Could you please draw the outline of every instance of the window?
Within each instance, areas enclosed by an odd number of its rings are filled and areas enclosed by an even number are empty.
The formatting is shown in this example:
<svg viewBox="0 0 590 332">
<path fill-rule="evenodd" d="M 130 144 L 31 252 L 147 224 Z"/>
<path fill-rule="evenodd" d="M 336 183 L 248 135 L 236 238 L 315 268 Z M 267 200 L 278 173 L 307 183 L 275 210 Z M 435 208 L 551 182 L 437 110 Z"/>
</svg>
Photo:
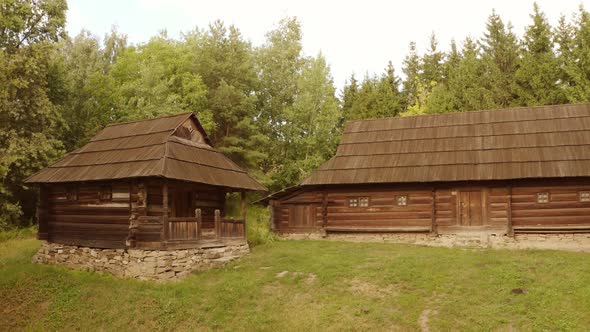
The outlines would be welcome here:
<svg viewBox="0 0 590 332">
<path fill-rule="evenodd" d="M 349 198 L 349 207 L 358 207 L 358 198 Z"/>
<path fill-rule="evenodd" d="M 66 197 L 68 201 L 77 201 L 78 199 L 78 193 L 77 188 L 73 187 L 69 187 L 67 188 L 66 189 Z"/>
<path fill-rule="evenodd" d="M 99 196 L 99 200 L 104 202 L 105 201 L 111 201 L 112 199 L 112 187 L 110 186 L 102 186 L 100 187 Z"/>
<path fill-rule="evenodd" d="M 579 201 L 582 202 L 590 202 L 590 191 L 583 191 L 579 192 Z"/>
<path fill-rule="evenodd" d="M 359 197 L 359 206 L 362 207 L 368 207 L 369 205 L 369 197 Z"/>
<path fill-rule="evenodd" d="M 549 201 L 549 193 L 547 192 L 539 192 L 541 193 L 537 193 L 537 203 L 548 203 Z"/>
<path fill-rule="evenodd" d="M 402 195 L 400 196 L 396 196 L 396 202 L 398 206 L 406 206 L 407 204 L 407 195 Z"/>
</svg>

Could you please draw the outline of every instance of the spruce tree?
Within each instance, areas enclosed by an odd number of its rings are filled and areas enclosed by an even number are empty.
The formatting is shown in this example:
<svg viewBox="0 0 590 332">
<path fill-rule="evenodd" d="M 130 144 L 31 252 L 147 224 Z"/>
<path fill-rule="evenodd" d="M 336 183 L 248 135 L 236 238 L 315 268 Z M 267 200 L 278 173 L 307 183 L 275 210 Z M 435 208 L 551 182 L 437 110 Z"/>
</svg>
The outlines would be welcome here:
<svg viewBox="0 0 590 332">
<path fill-rule="evenodd" d="M 551 28 L 544 14 L 539 9 L 538 5 L 534 3 L 534 12 L 530 16 L 532 20 L 532 24 L 526 27 L 523 43 L 523 56 L 519 67 L 515 73 L 515 82 L 514 87 L 517 97 L 515 101 L 515 105 L 526 106 L 559 104 L 565 102 L 564 95 L 557 85 L 560 74 L 557 60 L 553 50 L 553 46 Z"/>
<path fill-rule="evenodd" d="M 514 97 L 513 86 L 514 76 L 519 64 L 519 48 L 517 39 L 512 30 L 511 24 L 505 25 L 499 15 L 494 10 L 486 22 L 486 31 L 480 42 L 482 50 L 482 60 L 485 67 L 485 72 L 482 83 L 484 88 L 492 92 L 494 104 L 494 107 L 508 107 L 513 104 Z"/>
<path fill-rule="evenodd" d="M 403 103 L 405 109 L 417 104 L 418 102 L 419 86 L 421 85 L 420 80 L 420 59 L 417 53 L 416 44 L 414 41 L 409 44 L 409 54 L 403 59 L 402 71 L 406 77 L 406 78 L 402 85 Z"/>
</svg>

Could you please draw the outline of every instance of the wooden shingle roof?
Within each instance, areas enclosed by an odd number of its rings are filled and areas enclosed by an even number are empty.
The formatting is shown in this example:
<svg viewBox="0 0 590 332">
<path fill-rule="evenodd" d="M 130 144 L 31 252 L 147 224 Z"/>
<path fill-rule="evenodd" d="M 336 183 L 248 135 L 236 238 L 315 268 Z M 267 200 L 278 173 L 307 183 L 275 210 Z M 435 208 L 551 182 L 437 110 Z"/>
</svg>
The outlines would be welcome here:
<svg viewBox="0 0 590 332">
<path fill-rule="evenodd" d="M 146 120 L 109 125 L 98 134 L 85 146 L 72 152 L 54 164 L 34 174 L 25 181 L 29 183 L 47 183 L 104 180 L 143 177 L 160 177 L 247 190 L 263 191 L 267 189 L 255 180 L 223 154 L 213 148 L 199 122 L 191 112 L 177 115 Z M 204 143 L 199 143 L 174 135 L 177 129 L 191 118 L 204 137 Z"/>
<path fill-rule="evenodd" d="M 530 178 L 590 176 L 590 104 L 577 104 L 469 112 L 357 121 L 348 122 L 336 155 L 303 181 L 303 185 L 453 181 L 514 179 Z"/>
</svg>

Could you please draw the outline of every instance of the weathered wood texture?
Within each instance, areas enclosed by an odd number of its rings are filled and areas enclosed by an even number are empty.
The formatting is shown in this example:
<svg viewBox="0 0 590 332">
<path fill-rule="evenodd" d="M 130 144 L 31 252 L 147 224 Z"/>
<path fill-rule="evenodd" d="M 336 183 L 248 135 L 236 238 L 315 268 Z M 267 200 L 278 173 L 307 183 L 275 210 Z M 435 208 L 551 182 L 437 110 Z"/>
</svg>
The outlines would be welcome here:
<svg viewBox="0 0 590 332">
<path fill-rule="evenodd" d="M 39 211 L 40 221 L 40 238 L 59 243 L 106 248 L 125 248 L 127 238 L 130 234 L 130 219 L 137 218 L 137 229 L 134 234 L 135 247 L 160 249 L 165 241 L 192 241 L 201 239 L 200 234 L 203 228 L 214 229 L 214 211 L 218 209 L 222 217 L 225 201 L 225 193 L 222 188 L 172 181 L 168 180 L 168 190 L 164 189 L 162 179 L 80 183 L 64 185 L 51 185 L 43 186 L 40 195 Z M 225 225 L 225 237 L 240 237 L 244 234 L 242 225 Z M 110 189 L 111 197 L 107 200 L 101 199 L 100 194 L 106 188 Z M 200 209 L 200 226 L 199 228 L 195 209 Z M 174 202 L 173 199 L 185 199 L 189 202 Z M 167 212 L 166 205 L 175 207 Z M 179 210 L 187 208 L 186 215 Z M 164 223 L 166 214 L 168 222 Z"/>
<path fill-rule="evenodd" d="M 436 187 L 428 189 L 423 185 L 405 188 L 395 185 L 375 186 L 371 188 L 364 186 L 350 186 L 333 189 L 320 188 L 308 190 L 302 189 L 291 194 L 273 201 L 273 226 L 278 232 L 291 233 L 320 231 L 324 217 L 326 221 L 325 230 L 330 231 L 382 232 L 391 231 L 430 231 L 434 229 L 442 234 L 473 230 L 492 231 L 507 234 L 530 231 L 539 232 L 579 230 L 590 229 L 590 202 L 583 202 L 580 198 L 581 193 L 590 191 L 590 178 L 554 180 L 545 179 L 535 180 L 453 183 L 431 184 Z M 349 199 L 361 197 L 369 197 L 369 206 L 350 206 Z M 548 203 L 537 203 L 537 194 L 541 192 L 547 192 L 550 198 Z M 396 200 L 397 196 L 407 196 L 407 206 L 399 206 Z M 323 205 L 323 196 L 326 192 L 326 206 Z"/>
<path fill-rule="evenodd" d="M 557 185 L 543 185 L 543 183 L 531 184 L 524 186 L 513 186 L 512 191 L 511 209 L 512 211 L 512 224 L 515 231 L 519 231 L 539 229 L 572 228 L 590 228 L 590 202 L 581 202 L 579 196 L 581 192 L 590 192 L 590 184 L 587 180 L 576 182 L 568 182 Z M 537 203 L 537 193 L 545 193 L 549 194 L 549 202 L 545 203 Z"/>
<path fill-rule="evenodd" d="M 128 233 L 130 196 L 128 183 L 123 182 L 100 183 L 65 185 L 55 185 L 48 188 L 47 201 L 47 226 L 48 240 L 58 243 L 120 248 L 124 247 L 126 238 Z M 107 186 L 112 188 L 112 199 L 108 201 L 101 201 L 99 194 L 102 188 Z"/>
</svg>

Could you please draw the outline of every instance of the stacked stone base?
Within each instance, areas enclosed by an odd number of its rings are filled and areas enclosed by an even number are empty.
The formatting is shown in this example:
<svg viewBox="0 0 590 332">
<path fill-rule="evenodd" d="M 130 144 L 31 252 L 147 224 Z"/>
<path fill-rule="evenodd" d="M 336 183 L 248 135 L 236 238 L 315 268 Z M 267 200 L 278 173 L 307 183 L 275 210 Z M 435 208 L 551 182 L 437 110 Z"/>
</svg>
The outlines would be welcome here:
<svg viewBox="0 0 590 332">
<path fill-rule="evenodd" d="M 122 249 L 101 249 L 57 244 L 44 241 L 41 247 L 33 259 L 34 263 L 63 265 L 73 268 L 109 273 L 118 276 L 127 277 L 144 280 L 156 280 L 160 281 L 177 280 L 186 276 L 195 271 L 199 271 L 223 266 L 229 262 L 249 253 L 248 243 L 228 245 L 220 247 L 173 250 L 152 250 L 130 249 L 126 251 Z"/>
<path fill-rule="evenodd" d="M 590 252 L 590 233 L 571 233 L 557 234 L 553 233 L 543 234 L 516 234 L 513 236 L 497 235 L 477 232 L 463 234 L 435 235 L 424 233 L 330 233 L 326 235 L 319 233 L 293 234 L 282 234 L 281 238 L 298 240 L 303 239 L 366 242 L 404 243 L 429 246 L 452 247 L 485 248 L 508 249 L 548 249 Z"/>
</svg>

